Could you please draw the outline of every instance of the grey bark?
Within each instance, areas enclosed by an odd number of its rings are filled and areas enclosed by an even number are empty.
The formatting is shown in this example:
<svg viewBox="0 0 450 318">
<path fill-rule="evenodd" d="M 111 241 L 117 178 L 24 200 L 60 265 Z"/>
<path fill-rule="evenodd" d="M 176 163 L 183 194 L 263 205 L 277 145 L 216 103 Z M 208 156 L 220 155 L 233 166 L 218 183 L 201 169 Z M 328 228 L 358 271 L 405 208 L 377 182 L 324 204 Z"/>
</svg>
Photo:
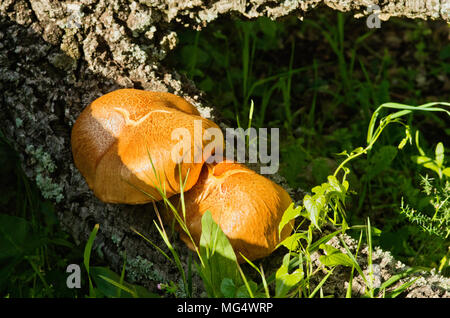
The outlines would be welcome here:
<svg viewBox="0 0 450 318">
<path fill-rule="evenodd" d="M 80 244 L 84 244 L 95 224 L 99 222 L 100 228 L 96 243 L 96 251 L 117 271 L 122 264 L 124 251 L 128 259 L 127 278 L 154 290 L 158 282 L 179 281 L 179 276 L 174 266 L 169 266 L 162 255 L 130 229 L 134 227 L 159 246 L 165 247 L 153 225 L 154 213 L 152 206 L 132 206 L 105 204 L 96 199 L 73 164 L 70 148 L 70 130 L 78 114 L 94 99 L 110 91 L 123 87 L 132 87 L 158 91 L 168 91 L 184 97 L 198 107 L 203 116 L 219 121 L 213 108 L 192 83 L 164 65 L 164 57 L 176 46 L 177 36 L 174 26 L 201 28 L 221 15 L 234 14 L 244 18 L 253 18 L 264 15 L 274 19 L 288 15 L 303 16 L 320 4 L 342 11 L 351 11 L 359 17 L 374 13 L 366 10 L 371 1 L 269 1 L 263 0 L 247 1 L 166 1 L 84 0 L 71 3 L 43 0 L 24 1 L 0 0 L 0 55 L 1 125 L 21 156 L 26 175 L 36 182 L 44 197 L 55 203 L 61 225 Z M 413 18 L 449 20 L 449 1 L 373 1 L 381 7 L 379 16 L 383 21 L 392 16 Z M 449 297 L 449 282 L 440 276 L 425 274 L 427 278 L 425 283 L 411 287 L 410 296 Z M 388 253 L 379 251 L 379 264 L 385 279 L 402 268 Z M 344 279 L 327 284 L 328 290 L 338 295 L 345 293 Z M 184 261 L 189 253 L 185 247 L 175 239 Z M 301 191 L 289 190 L 296 200 L 301 200 Z M 284 183 L 280 177 L 275 176 L 277 182 Z"/>
</svg>

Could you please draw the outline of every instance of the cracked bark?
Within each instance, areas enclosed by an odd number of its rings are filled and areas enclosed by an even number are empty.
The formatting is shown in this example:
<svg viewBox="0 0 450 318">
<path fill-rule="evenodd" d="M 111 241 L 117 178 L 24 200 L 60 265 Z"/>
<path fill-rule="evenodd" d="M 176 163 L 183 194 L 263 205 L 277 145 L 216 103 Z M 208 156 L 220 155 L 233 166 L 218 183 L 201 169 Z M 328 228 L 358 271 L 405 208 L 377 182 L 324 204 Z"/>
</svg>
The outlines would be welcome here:
<svg viewBox="0 0 450 318">
<path fill-rule="evenodd" d="M 314 8 L 327 6 L 340 11 L 351 11 L 358 17 L 368 16 L 367 5 L 373 3 L 380 6 L 380 19 L 385 20 L 392 16 L 413 18 L 449 20 L 449 1 L 298 1 L 268 1 L 264 0 L 244 1 L 167 1 L 83 0 L 70 4 L 47 0 L 36 1 L 6 0 L 0 2 L 0 75 L 1 105 L 0 120 L 8 138 L 13 141 L 23 161 L 23 167 L 28 177 L 37 182 L 44 196 L 55 203 L 61 225 L 80 245 L 85 243 L 94 225 L 99 222 L 100 228 L 95 248 L 116 271 L 122 264 L 122 251 L 132 260 L 147 260 L 141 267 L 138 262 L 131 262 L 129 270 L 139 282 L 154 291 L 159 280 L 178 280 L 176 269 L 167 265 L 165 258 L 129 228 L 134 227 L 159 246 L 165 246 L 153 226 L 154 212 L 150 206 L 132 206 L 105 204 L 96 199 L 73 164 L 70 149 L 70 129 L 81 110 L 100 95 L 122 87 L 132 87 L 158 91 L 168 91 L 184 97 L 200 109 L 202 116 L 220 121 L 214 109 L 192 83 L 164 65 L 164 58 L 176 45 L 175 26 L 201 28 L 222 15 L 233 14 L 243 18 L 254 18 L 265 15 L 274 19 L 289 15 L 302 17 Z M 184 261 L 189 253 L 176 239 Z M 290 190 L 297 201 L 301 199 L 301 191 Z M 441 288 L 437 296 L 444 297 L 449 294 Z M 157 276 L 147 273 L 149 265 Z M 393 272 L 395 260 L 389 262 Z M 282 179 L 276 176 L 277 182 L 282 183 Z"/>
</svg>

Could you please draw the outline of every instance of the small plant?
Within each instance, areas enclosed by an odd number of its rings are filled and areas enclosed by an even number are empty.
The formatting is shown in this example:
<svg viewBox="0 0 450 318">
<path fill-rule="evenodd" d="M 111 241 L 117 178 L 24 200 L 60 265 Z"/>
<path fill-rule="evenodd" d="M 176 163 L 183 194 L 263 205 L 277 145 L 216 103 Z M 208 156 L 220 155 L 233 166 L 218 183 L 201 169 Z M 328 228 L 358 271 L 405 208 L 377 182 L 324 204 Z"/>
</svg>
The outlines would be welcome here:
<svg viewBox="0 0 450 318">
<path fill-rule="evenodd" d="M 312 194 L 305 195 L 302 205 L 295 207 L 293 203 L 285 212 L 279 226 L 279 231 L 293 219 L 298 219 L 293 234 L 280 243 L 279 247 L 283 246 L 289 250 L 283 258 L 281 266 L 266 279 L 263 268 L 246 259 L 247 263 L 260 274 L 261 281 L 259 285 L 248 279 L 238 264 L 230 243 L 220 228 L 213 220 L 209 212 L 205 213 L 202 218 L 202 234 L 200 244 L 195 250 L 200 262 L 195 268 L 202 279 L 208 296 L 213 297 L 271 297 L 270 286 L 274 285 L 273 297 L 313 297 L 318 296 L 325 297 L 321 288 L 332 274 L 336 266 L 347 266 L 352 268 L 347 297 L 351 297 L 351 287 L 354 270 L 359 273 L 366 285 L 365 297 L 396 297 L 415 281 L 411 280 L 392 290 L 385 292 L 397 281 L 414 272 L 414 270 L 399 274 L 378 287 L 373 284 L 374 275 L 372 263 L 372 232 L 375 231 L 368 220 L 365 228 L 369 250 L 368 257 L 369 275 L 364 274 L 356 259 L 356 255 L 352 254 L 342 239 L 339 239 L 347 251 L 344 253 L 326 244 L 330 239 L 350 229 L 356 229 L 362 226 L 349 226 L 346 221 L 345 202 L 350 193 L 347 176 L 350 172 L 348 163 L 371 150 L 385 128 L 392 123 L 403 125 L 406 134 L 397 147 L 401 150 L 408 143 L 412 142 L 410 127 L 400 119 L 414 111 L 440 111 L 448 113 L 444 108 L 435 107 L 439 105 L 449 106 L 449 103 L 431 103 L 415 107 L 396 103 L 388 103 L 380 106 L 373 115 L 369 125 L 366 146 L 357 148 L 349 153 L 343 152 L 346 157 L 336 169 L 333 175 L 328 176 L 327 181 L 312 189 Z M 184 221 L 185 210 L 183 190 L 181 193 L 180 207 L 175 207 L 165 195 L 161 184 L 160 193 L 168 210 L 173 213 L 177 222 L 195 244 Z M 160 224 L 158 229 L 174 258 L 182 277 L 188 296 L 192 287 L 187 282 L 188 280 L 180 263 L 178 254 L 170 242 L 156 207 Z M 331 224 L 338 229 L 329 234 L 317 237 L 317 233 L 327 224 Z M 322 267 L 317 268 L 310 255 L 320 250 L 326 253 L 319 258 Z M 386 108 L 399 110 L 394 113 L 381 118 L 376 126 L 381 110 Z M 317 284 L 313 285 L 314 278 L 322 269 L 328 273 Z M 442 164 L 439 158 L 436 164 L 441 170 Z M 363 232 L 361 230 L 358 251 L 360 246 Z"/>
<path fill-rule="evenodd" d="M 28 179 L 21 167 L 19 158 L 12 145 L 0 131 L 0 193 L 0 297 L 15 298 L 64 297 L 79 297 L 79 291 L 74 289 L 68 289 L 65 283 L 66 279 L 65 271 L 67 264 L 76 263 L 81 253 L 69 236 L 60 229 L 55 210 L 50 201 L 44 199 L 36 185 Z"/>
<path fill-rule="evenodd" d="M 283 260 L 283 264 L 280 269 L 284 275 L 286 282 L 279 277 L 278 281 L 284 289 L 283 293 L 285 297 L 294 287 L 296 295 L 311 297 L 317 293 L 317 287 L 312 292 L 309 287 L 310 278 L 318 272 L 313 269 L 310 254 L 320 248 L 325 251 L 326 255 L 321 257 L 322 264 L 332 268 L 317 286 L 322 286 L 332 272 L 334 266 L 340 265 L 347 266 L 352 266 L 352 275 L 355 268 L 362 277 L 367 286 L 366 296 L 375 297 L 380 290 L 373 287 L 371 253 L 372 245 L 370 220 L 367 225 L 367 233 L 369 252 L 369 278 L 365 277 L 355 258 L 350 252 L 341 238 L 341 243 L 346 247 L 347 255 L 325 244 L 329 239 L 350 228 L 345 221 L 345 201 L 349 188 L 349 184 L 346 178 L 351 171 L 346 165 L 351 161 L 370 151 L 386 127 L 393 122 L 405 126 L 405 136 L 398 145 L 399 150 L 412 141 L 410 127 L 402 122 L 400 118 L 414 111 L 438 111 L 450 114 L 447 110 L 436 106 L 441 105 L 450 107 L 450 103 L 431 103 L 415 107 L 407 105 L 392 103 L 388 103 L 380 106 L 374 113 L 370 122 L 367 137 L 367 146 L 357 148 L 349 153 L 343 152 L 346 157 L 336 169 L 333 175 L 328 177 L 328 181 L 312 189 L 313 195 L 306 195 L 303 200 L 303 205 L 296 207 L 292 205 L 286 211 L 280 224 L 281 227 L 291 220 L 296 218 L 300 220 L 293 234 L 279 244 L 288 248 L 289 252 Z M 340 230 L 338 230 L 313 242 L 313 229 L 319 229 L 329 221 Z M 399 110 L 380 119 L 378 126 L 376 125 L 379 114 L 383 108 L 398 109 Z M 439 159 L 436 164 L 436 169 L 442 168 L 443 156 L 438 148 Z M 396 289 L 390 296 L 396 296 L 413 282 Z M 296 267 L 293 273 L 288 274 L 288 269 L 293 268 L 290 261 L 291 254 L 294 258 Z M 388 281 L 381 290 L 384 291 L 392 281 Z M 337 178 L 342 170 L 343 172 L 341 181 Z M 309 220 L 309 225 L 304 229 L 304 224 Z M 350 296 L 351 292 L 349 290 L 346 295 Z M 441 200 L 438 208 L 442 208 Z M 444 226 L 448 229 L 447 222 Z"/>
<path fill-rule="evenodd" d="M 433 215 L 431 216 L 423 212 L 418 211 L 412 208 L 402 200 L 400 210 L 403 215 L 411 222 L 416 224 L 427 233 L 435 235 L 445 240 L 449 237 L 450 231 L 450 184 L 448 180 L 446 180 L 444 186 L 436 185 L 433 179 L 429 178 L 427 174 L 425 177 L 421 176 L 421 184 L 422 190 L 429 198 L 429 202 L 434 211 Z"/>
<path fill-rule="evenodd" d="M 428 209 L 424 209 L 418 210 L 405 203 L 403 197 L 401 203 L 400 212 L 411 224 L 415 224 L 423 231 L 428 234 L 439 238 L 443 243 L 447 250 L 446 254 L 442 257 L 437 267 L 439 272 L 449 267 L 449 262 L 450 248 L 447 240 L 450 234 L 450 168 L 445 166 L 445 149 L 443 143 L 439 142 L 435 149 L 435 154 L 434 158 L 427 156 L 419 144 L 419 133 L 416 131 L 416 145 L 420 155 L 411 158 L 417 164 L 435 173 L 439 179 L 431 178 L 427 174 L 424 176 L 420 175 L 420 184 L 421 192 L 425 194 L 428 202 Z"/>
<path fill-rule="evenodd" d="M 99 266 L 91 266 L 90 263 L 91 253 L 97 233 L 99 229 L 99 224 L 96 224 L 93 229 L 85 246 L 83 262 L 87 273 L 89 285 L 89 294 L 85 297 L 92 298 L 102 298 L 106 297 L 111 298 L 151 298 L 158 297 L 158 295 L 149 292 L 148 290 L 141 286 L 130 284 L 125 281 L 125 267 L 126 263 L 124 262 L 120 276 L 118 275 L 107 267 Z"/>
<path fill-rule="evenodd" d="M 178 206 L 175 206 L 171 200 L 166 196 L 162 182 L 155 186 L 163 200 L 166 212 L 173 216 L 173 226 L 179 226 L 186 234 L 190 239 L 200 263 L 194 261 L 195 267 L 204 284 L 205 290 L 209 297 L 245 297 L 254 296 L 255 283 L 247 280 L 239 265 L 235 254 L 229 241 L 221 229 L 213 220 L 210 212 L 208 210 L 202 217 L 202 231 L 199 247 L 195 242 L 186 224 L 185 218 L 186 212 L 184 198 L 184 188 L 185 182 L 181 178 L 180 172 L 180 194 Z M 192 297 L 192 272 L 189 263 L 187 274 L 182 264 L 179 254 L 171 242 L 169 236 L 164 227 L 163 221 L 157 205 L 154 202 L 154 208 L 160 224 L 154 223 L 159 233 L 163 239 L 172 256 L 171 258 L 163 251 L 153 243 L 135 230 L 134 231 L 162 253 L 171 263 L 176 265 L 181 276 L 184 288 L 183 289 L 186 297 Z M 153 169 L 157 180 L 160 180 L 155 169 Z M 169 285 L 171 290 L 176 289 L 176 285 Z M 153 161 L 149 155 L 149 159 L 153 167 Z M 177 168 L 181 169 L 180 164 Z"/>
</svg>

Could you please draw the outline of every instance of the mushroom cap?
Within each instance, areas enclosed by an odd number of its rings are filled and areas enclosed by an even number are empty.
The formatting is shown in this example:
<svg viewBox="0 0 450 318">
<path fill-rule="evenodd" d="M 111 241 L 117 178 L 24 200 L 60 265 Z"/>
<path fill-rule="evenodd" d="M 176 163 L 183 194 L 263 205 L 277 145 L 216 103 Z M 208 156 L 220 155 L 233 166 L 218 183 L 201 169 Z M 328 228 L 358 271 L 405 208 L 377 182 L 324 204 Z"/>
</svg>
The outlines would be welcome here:
<svg viewBox="0 0 450 318">
<path fill-rule="evenodd" d="M 83 110 L 74 124 L 71 137 L 72 151 L 75 165 L 87 181 L 88 185 L 100 200 L 110 203 L 139 204 L 160 200 L 161 197 L 156 188 L 165 189 L 167 198 L 180 192 L 180 172 L 187 191 L 196 183 L 204 162 L 210 154 L 202 155 L 206 143 L 202 137 L 205 130 L 209 128 L 220 128 L 210 120 L 201 117 L 196 108 L 181 97 L 169 93 L 148 91 L 133 89 L 120 89 L 99 97 Z M 183 162 L 179 163 L 172 160 L 172 150 L 180 141 L 172 138 L 172 133 L 177 127 L 189 132 L 191 151 L 181 154 Z M 201 127 L 200 138 L 195 139 L 194 127 Z M 195 126 L 196 119 L 200 125 Z M 223 140 L 222 132 L 219 137 Z"/>
<path fill-rule="evenodd" d="M 189 191 L 184 194 L 186 213 L 185 222 L 197 247 L 200 241 L 201 233 L 201 219 L 204 213 L 209 209 L 213 219 L 220 227 L 229 240 L 235 252 L 238 262 L 242 263 L 244 259 L 240 255 L 241 253 L 250 260 L 261 258 L 269 255 L 283 239 L 289 236 L 293 228 L 293 221 L 287 224 L 279 236 L 278 227 L 284 212 L 292 202 L 288 193 L 280 186 L 268 179 L 241 164 L 228 161 L 223 161 L 219 163 L 205 164 L 196 185 Z M 178 228 L 181 238 L 190 249 L 194 249 L 191 241 L 184 231 Z"/>
</svg>

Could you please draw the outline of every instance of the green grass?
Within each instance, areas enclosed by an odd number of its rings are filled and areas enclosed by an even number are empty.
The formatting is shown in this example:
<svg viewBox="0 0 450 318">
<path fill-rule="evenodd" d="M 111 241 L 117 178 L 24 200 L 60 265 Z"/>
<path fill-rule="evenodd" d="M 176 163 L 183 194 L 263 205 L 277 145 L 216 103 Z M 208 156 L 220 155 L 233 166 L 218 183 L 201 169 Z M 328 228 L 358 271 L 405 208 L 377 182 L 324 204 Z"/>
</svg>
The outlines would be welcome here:
<svg viewBox="0 0 450 318">
<path fill-rule="evenodd" d="M 344 151 L 349 153 L 366 142 L 366 134 L 372 115 L 379 105 L 394 102 L 405 105 L 420 105 L 435 101 L 449 102 L 450 93 L 448 88 L 441 88 L 449 74 L 450 50 L 445 38 L 437 30 L 442 24 L 421 21 L 407 22 L 393 18 L 379 30 L 370 30 L 362 22 L 342 13 L 319 12 L 301 22 L 288 18 L 276 23 L 264 17 L 254 21 L 221 21 L 212 24 L 202 31 L 181 31 L 179 49 L 172 56 L 174 66 L 182 70 L 204 90 L 214 105 L 231 125 L 246 126 L 244 120 L 248 117 L 250 99 L 254 104 L 252 126 L 257 127 L 281 127 L 281 173 L 292 187 L 307 190 L 325 181 L 342 160 L 340 155 Z M 352 224 L 361 224 L 368 216 L 383 232 L 374 243 L 389 251 L 405 263 L 437 268 L 448 251 L 448 242 L 423 231 L 401 213 L 402 198 L 418 209 L 425 208 L 431 197 L 420 191 L 421 176 L 431 172 L 411 159 L 421 155 L 414 145 L 408 144 L 401 151 L 396 147 L 406 135 L 402 125 L 394 125 L 387 128 L 364 158 L 351 162 L 348 168 L 351 172 L 348 176 L 351 187 L 358 195 L 347 200 L 347 221 Z M 403 123 L 410 127 L 412 136 L 420 130 L 427 153 L 433 153 L 437 144 L 449 137 L 448 118 L 443 113 L 427 112 L 416 112 L 402 118 Z M 184 62 L 190 58 L 188 52 L 198 52 L 195 65 L 188 69 Z M 379 110 L 380 114 L 386 114 L 388 110 Z"/>
<path fill-rule="evenodd" d="M 202 219 L 202 237 L 196 251 L 201 264 L 196 264 L 197 271 L 200 276 L 209 297 L 303 297 L 307 298 L 333 296 L 324 294 L 322 288 L 337 266 L 352 267 L 346 297 L 352 297 L 352 285 L 355 269 L 364 282 L 364 297 L 374 298 L 379 297 L 393 298 L 400 295 L 417 280 L 412 278 L 396 287 L 395 283 L 424 268 L 420 267 L 411 267 L 404 272 L 396 275 L 379 286 L 375 286 L 373 259 L 373 245 L 372 232 L 379 236 L 382 231 L 372 228 L 369 217 L 365 226 L 349 225 L 346 220 L 346 202 L 350 197 L 348 175 L 350 173 L 349 164 L 370 152 L 388 126 L 399 125 L 404 127 L 405 135 L 396 147 L 401 150 L 409 143 L 412 144 L 411 128 L 400 119 L 414 112 L 441 112 L 450 115 L 446 107 L 450 107 L 450 103 L 429 103 L 418 106 L 390 103 L 386 103 L 377 108 L 368 124 L 366 143 L 365 147 L 359 147 L 348 153 L 345 151 L 340 154 L 346 157 L 337 167 L 332 175 L 328 176 L 327 181 L 311 189 L 313 194 L 304 196 L 302 205 L 296 206 L 292 204 L 285 212 L 279 226 L 279 233 L 291 220 L 297 220 L 293 233 L 278 245 L 288 250 L 279 267 L 266 279 L 263 267 L 258 268 L 254 263 L 246 259 L 247 263 L 259 274 L 261 283 L 250 280 L 238 264 L 228 239 L 214 221 L 207 210 Z M 449 177 L 448 169 L 444 167 L 444 148 L 440 143 L 435 150 L 436 158 L 433 162 L 425 161 L 429 169 L 435 169 L 441 177 Z M 182 215 L 164 195 L 163 189 L 157 188 L 169 208 L 179 226 L 190 236 L 185 220 L 183 194 L 181 198 Z M 356 255 L 353 255 L 344 240 L 338 235 L 357 228 L 361 228 Z M 366 235 L 368 273 L 366 275 L 358 262 L 356 256 L 360 248 L 364 230 Z M 175 260 L 179 259 L 178 253 L 173 248 L 161 223 L 160 231 Z M 339 229 L 329 234 L 313 238 L 328 223 Z M 338 238 L 345 249 L 345 253 L 326 243 L 334 237 Z M 319 259 L 321 265 L 315 266 L 311 254 L 319 250 L 324 250 Z M 327 273 L 316 285 L 311 283 L 323 270 Z M 385 109 L 394 111 L 381 118 L 380 113 Z M 448 222 L 448 214 L 444 211 L 442 218 Z M 180 274 L 185 277 L 184 269 L 179 267 Z M 434 215 L 432 221 L 436 218 L 439 209 Z"/>
<path fill-rule="evenodd" d="M 21 168 L 18 157 L 11 146 L 0 131 L 0 141 L 1 187 L 2 191 L 0 209 L 0 294 L 4 297 L 76 297 L 81 296 L 78 290 L 66 288 L 66 267 L 73 263 L 77 264 L 82 254 L 81 249 L 75 245 L 72 239 L 60 229 L 52 203 L 43 199 L 35 185 L 28 180 Z"/>
</svg>

